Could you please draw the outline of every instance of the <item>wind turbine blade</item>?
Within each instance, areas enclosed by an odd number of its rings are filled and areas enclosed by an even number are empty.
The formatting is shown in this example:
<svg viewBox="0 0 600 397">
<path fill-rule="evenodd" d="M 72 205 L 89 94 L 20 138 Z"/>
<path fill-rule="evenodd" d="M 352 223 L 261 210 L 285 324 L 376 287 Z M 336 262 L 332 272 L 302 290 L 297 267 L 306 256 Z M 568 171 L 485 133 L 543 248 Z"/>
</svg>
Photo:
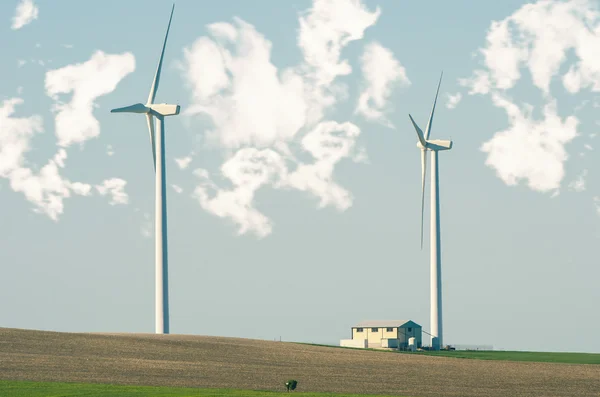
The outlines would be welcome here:
<svg viewBox="0 0 600 397">
<path fill-rule="evenodd" d="M 423 132 L 418 126 L 410 114 L 409 115 L 410 119 L 417 133 L 419 141 L 423 147 L 426 147 L 427 143 L 423 135 Z"/>
<path fill-rule="evenodd" d="M 424 209 L 425 191 L 426 169 L 427 150 L 423 149 L 421 151 L 422 178 L 422 182 L 421 213 L 421 250 L 423 247 L 424 223 Z"/>
<path fill-rule="evenodd" d="M 426 129 L 425 134 L 425 139 L 428 140 L 430 135 L 432 123 L 432 121 L 434 114 L 436 104 L 442 79 L 443 75 L 443 71 L 442 71 L 438 85 L 435 98 Z"/>
<path fill-rule="evenodd" d="M 150 110 L 147 107 L 140 103 L 129 106 L 120 108 L 113 109 L 112 108 L 111 113 L 146 113 Z"/>
<path fill-rule="evenodd" d="M 153 159 L 153 164 L 156 171 L 156 157 L 155 136 L 154 123 L 153 116 L 150 114 L 146 114 L 147 121 L 152 149 Z"/>
<path fill-rule="evenodd" d="M 153 82 L 151 88 L 147 103 L 151 104 L 155 102 L 154 101 L 159 84 L 160 76 L 164 54 L 170 27 L 174 10 L 175 4 L 173 5 L 168 25 L 163 45 L 162 50 L 157 68 Z"/>
</svg>

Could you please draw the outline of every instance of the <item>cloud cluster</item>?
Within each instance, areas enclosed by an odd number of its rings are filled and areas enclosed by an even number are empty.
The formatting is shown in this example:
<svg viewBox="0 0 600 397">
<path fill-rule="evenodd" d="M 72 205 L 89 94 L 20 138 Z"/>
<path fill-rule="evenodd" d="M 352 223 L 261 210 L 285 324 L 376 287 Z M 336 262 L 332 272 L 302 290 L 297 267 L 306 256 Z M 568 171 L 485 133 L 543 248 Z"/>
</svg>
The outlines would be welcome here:
<svg viewBox="0 0 600 397">
<path fill-rule="evenodd" d="M 96 137 L 100 134 L 100 127 L 98 121 L 93 115 L 94 101 L 99 97 L 112 92 L 120 81 L 135 69 L 135 58 L 131 53 L 115 54 L 106 54 L 101 51 L 96 51 L 88 61 L 78 64 L 69 65 L 59 69 L 47 71 L 45 81 L 46 93 L 56 101 L 55 109 L 55 130 L 59 146 L 67 147 L 75 143 L 81 143 Z M 71 99 L 67 104 L 60 101 L 60 94 L 72 94 Z"/>
<path fill-rule="evenodd" d="M 268 235 L 272 229 L 271 221 L 256 208 L 255 193 L 262 187 L 303 191 L 318 199 L 318 207 L 330 206 L 343 211 L 352 205 L 352 194 L 335 182 L 333 175 L 336 164 L 345 158 L 362 161 L 366 158 L 364 150 L 355 144 L 361 130 L 354 123 L 329 120 L 325 116 L 339 101 L 347 98 L 348 88 L 339 78 L 353 73 L 349 61 L 342 57 L 342 50 L 352 42 L 362 39 L 366 30 L 377 21 L 381 10 L 370 11 L 360 0 L 314 0 L 312 7 L 299 16 L 298 46 L 302 54 L 302 60 L 298 66 L 279 69 L 271 62 L 272 43 L 247 22 L 235 17 L 232 23 L 220 22 L 207 26 L 210 37 L 201 37 L 184 50 L 181 68 L 184 79 L 191 92 L 192 103 L 186 112 L 190 116 L 201 116 L 210 120 L 211 126 L 206 134 L 209 143 L 222 147 L 228 157 L 220 168 L 220 174 L 232 187 L 224 189 L 215 183 L 206 169 L 194 170 L 199 182 L 194 193 L 203 209 L 219 217 L 230 219 L 237 225 L 239 234 L 251 232 L 261 237 Z M 409 83 L 405 71 L 389 50 L 374 42 L 365 47 L 362 62 L 364 76 L 363 93 L 356 107 L 357 112 L 370 119 L 385 122 L 384 110 L 393 82 Z M 189 163 L 179 158 L 180 169 Z"/>
<path fill-rule="evenodd" d="M 25 155 L 31 148 L 30 143 L 33 136 L 43 131 L 41 117 L 36 115 L 22 118 L 14 117 L 15 107 L 23 103 L 21 98 L 13 98 L 4 101 L 0 107 L 0 177 L 8 179 L 11 188 L 16 192 L 21 192 L 34 206 L 35 211 L 47 214 L 51 219 L 56 220 L 63 211 L 63 199 L 72 196 L 70 194 L 89 195 L 91 187 L 87 184 L 71 182 L 60 175 L 60 169 L 64 167 L 67 155 L 65 149 L 59 149 L 58 153 L 52 158 L 37 173 L 27 166 Z"/>
<path fill-rule="evenodd" d="M 600 14 L 596 3 L 588 0 L 559 1 L 555 0 L 542 0 L 535 3 L 527 4 L 505 19 L 492 22 L 486 38 L 486 45 L 481 51 L 484 68 L 475 71 L 471 77 L 460 82 L 468 88 L 471 95 L 478 94 L 490 95 L 495 106 L 505 110 L 510 124 L 507 130 L 498 132 L 481 147 L 488 155 L 487 163 L 508 184 L 514 184 L 520 179 L 526 180 L 529 187 L 537 192 L 558 191 L 564 176 L 564 164 L 568 157 L 564 148 L 577 134 L 578 119 L 573 116 L 562 118 L 556 113 L 556 100 L 552 94 L 552 84 L 554 80 L 560 81 L 567 92 L 574 94 L 585 88 L 596 92 L 600 91 L 600 65 L 597 61 L 597 49 L 600 45 Z M 510 99 L 509 90 L 523 79 L 522 68 L 528 69 L 533 85 L 539 89 L 545 103 L 542 113 L 543 118 L 535 120 L 531 116 L 532 110 L 529 105 L 518 105 Z M 576 60 L 570 64 L 566 72 L 561 72 L 571 57 Z"/>
<path fill-rule="evenodd" d="M 113 178 L 104 180 L 102 184 L 96 185 L 96 189 L 101 196 L 110 195 L 109 205 L 127 204 L 129 200 L 127 194 L 124 189 L 127 183 L 126 181 L 120 178 Z"/>
<path fill-rule="evenodd" d="M 14 16 L 12 22 L 11 29 L 16 30 L 20 29 L 34 20 L 38 18 L 39 10 L 32 0 L 21 0 L 17 5 Z"/>
<path fill-rule="evenodd" d="M 31 148 L 31 141 L 35 134 L 43 132 L 41 117 L 37 115 L 26 117 L 14 117 L 15 107 L 23 103 L 23 99 L 15 98 L 4 101 L 0 109 L 0 177 L 8 179 L 11 187 L 14 191 L 23 193 L 34 206 L 34 210 L 45 214 L 55 221 L 63 213 L 64 207 L 63 200 L 74 194 L 85 196 L 91 195 L 91 184 L 70 181 L 61 175 L 61 169 L 65 167 L 67 156 L 67 148 L 74 143 L 82 144 L 100 133 L 98 122 L 92 113 L 97 98 L 113 91 L 120 80 L 133 71 L 135 64 L 133 56 L 129 53 L 112 55 L 96 52 L 89 60 L 81 64 L 69 65 L 59 69 L 48 71 L 46 75 L 46 93 L 55 100 L 55 133 L 59 146 L 56 154 L 38 172 L 28 165 L 25 155 Z M 72 94 L 70 102 L 64 104 L 59 98 L 59 94 Z"/>
<path fill-rule="evenodd" d="M 578 177 L 569 184 L 569 188 L 574 191 L 577 192 L 581 192 L 586 190 L 586 177 L 588 172 L 586 168 Z"/>
<path fill-rule="evenodd" d="M 393 83 L 399 83 L 405 86 L 410 85 L 410 81 L 407 76 L 405 69 L 398 60 L 395 59 L 391 51 L 377 42 L 373 42 L 366 46 L 363 54 L 361 58 L 361 66 L 364 79 L 364 84 L 366 88 L 362 91 L 359 97 L 356 112 L 363 115 L 368 119 L 381 121 L 383 124 L 391 127 L 392 125 L 384 115 L 382 111 L 391 93 Z"/>
<path fill-rule="evenodd" d="M 446 107 L 449 109 L 454 109 L 462 99 L 462 94 L 459 92 L 454 95 L 448 94 L 447 97 L 447 102 Z"/>
<path fill-rule="evenodd" d="M 487 153 L 486 165 L 495 169 L 498 176 L 508 185 L 516 185 L 520 179 L 526 180 L 529 187 L 533 190 L 544 192 L 557 190 L 564 175 L 564 163 L 568 157 L 564 145 L 577 135 L 578 119 L 573 116 L 566 117 L 563 121 L 557 114 L 555 101 L 546 104 L 543 110 L 543 119 L 535 120 L 531 114 L 531 107 L 524 110 L 500 95 L 494 94 L 492 98 L 494 105 L 505 110 L 509 120 L 509 128 L 498 132 L 488 141 L 482 145 L 481 150 Z"/>
</svg>

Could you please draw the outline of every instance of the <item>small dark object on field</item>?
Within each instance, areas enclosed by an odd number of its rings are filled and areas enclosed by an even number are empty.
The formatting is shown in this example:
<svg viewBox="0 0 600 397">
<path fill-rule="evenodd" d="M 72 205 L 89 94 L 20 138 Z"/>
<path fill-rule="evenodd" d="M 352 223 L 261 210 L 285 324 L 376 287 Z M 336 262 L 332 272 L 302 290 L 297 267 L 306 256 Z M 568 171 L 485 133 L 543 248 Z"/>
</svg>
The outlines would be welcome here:
<svg viewBox="0 0 600 397">
<path fill-rule="evenodd" d="M 289 392 L 291 390 L 295 390 L 297 385 L 297 381 L 295 380 L 290 380 L 285 383 L 287 391 Z"/>
</svg>

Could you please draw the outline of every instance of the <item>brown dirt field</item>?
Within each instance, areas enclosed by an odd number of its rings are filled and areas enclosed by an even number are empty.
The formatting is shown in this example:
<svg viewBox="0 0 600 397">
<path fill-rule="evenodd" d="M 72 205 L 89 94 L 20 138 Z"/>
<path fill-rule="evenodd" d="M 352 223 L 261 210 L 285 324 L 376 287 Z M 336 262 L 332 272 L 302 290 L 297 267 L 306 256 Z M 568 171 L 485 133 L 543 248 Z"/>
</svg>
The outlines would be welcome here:
<svg viewBox="0 0 600 397">
<path fill-rule="evenodd" d="M 308 391 L 428 396 L 600 396 L 600 365 L 585 365 L 474 360 L 331 348 L 290 343 L 233 338 L 179 335 L 66 333 L 0 328 L 0 380 L 19 380 L 173 386 L 247 389 L 262 390 L 282 390 L 283 384 L 288 379 L 298 379 L 300 391 Z"/>
</svg>

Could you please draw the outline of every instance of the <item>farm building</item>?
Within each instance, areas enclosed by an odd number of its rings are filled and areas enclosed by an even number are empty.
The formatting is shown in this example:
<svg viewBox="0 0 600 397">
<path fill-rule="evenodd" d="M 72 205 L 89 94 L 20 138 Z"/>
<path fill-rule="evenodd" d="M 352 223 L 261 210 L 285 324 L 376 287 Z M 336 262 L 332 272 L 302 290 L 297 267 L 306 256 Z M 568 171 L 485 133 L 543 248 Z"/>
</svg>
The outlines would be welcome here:
<svg viewBox="0 0 600 397">
<path fill-rule="evenodd" d="M 340 346 L 350 347 L 371 348 L 409 348 L 409 341 L 414 342 L 415 347 L 422 347 L 422 327 L 418 324 L 409 320 L 385 320 L 383 321 L 364 321 L 352 327 L 352 339 L 345 339 L 340 341 Z"/>
</svg>

